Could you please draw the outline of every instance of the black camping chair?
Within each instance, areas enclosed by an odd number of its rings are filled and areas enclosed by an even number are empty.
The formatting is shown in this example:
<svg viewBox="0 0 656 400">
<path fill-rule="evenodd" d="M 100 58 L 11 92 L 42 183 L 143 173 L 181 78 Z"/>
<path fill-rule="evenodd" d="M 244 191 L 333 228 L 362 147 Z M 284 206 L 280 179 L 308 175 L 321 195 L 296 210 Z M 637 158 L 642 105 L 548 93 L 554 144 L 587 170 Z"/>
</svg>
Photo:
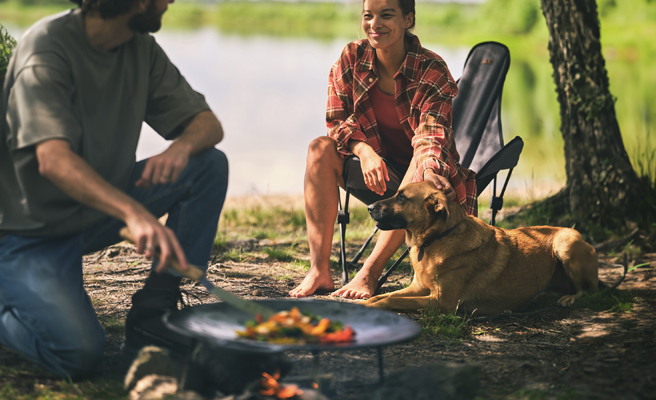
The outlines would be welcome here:
<svg viewBox="0 0 656 400">
<path fill-rule="evenodd" d="M 500 111 L 502 92 L 505 79 L 510 63 L 509 49 L 505 45 L 495 42 L 483 42 L 473 47 L 466 60 L 462 76 L 458 81 L 459 93 L 453 100 L 452 115 L 453 133 L 457 148 L 461 156 L 460 164 L 476 172 L 477 196 L 493 181 L 493 192 L 490 203 L 492 213 L 490 224 L 494 226 L 496 214 L 503 207 L 503 197 L 513 169 L 517 164 L 524 144 L 520 137 L 516 137 L 504 146 L 503 141 Z M 368 205 L 377 200 L 370 198 L 360 198 L 357 193 L 363 179 L 358 177 L 354 163 L 360 161 L 348 159 L 344 168 L 349 167 L 346 183 L 345 206 L 341 206 L 341 195 L 339 201 L 338 222 L 340 226 L 340 259 L 343 285 L 348 282 L 348 265 L 357 263 L 379 229 L 374 230 L 350 263 L 345 262 L 345 228 L 349 221 L 348 202 L 351 194 Z M 408 254 L 407 248 L 397 261 L 382 275 L 378 282 L 378 290 L 385 283 L 388 277 Z M 501 192 L 497 197 L 497 174 L 502 170 L 508 170 Z M 398 188 L 398 183 L 395 188 L 389 188 L 383 197 L 375 195 L 378 200 L 393 196 Z"/>
</svg>

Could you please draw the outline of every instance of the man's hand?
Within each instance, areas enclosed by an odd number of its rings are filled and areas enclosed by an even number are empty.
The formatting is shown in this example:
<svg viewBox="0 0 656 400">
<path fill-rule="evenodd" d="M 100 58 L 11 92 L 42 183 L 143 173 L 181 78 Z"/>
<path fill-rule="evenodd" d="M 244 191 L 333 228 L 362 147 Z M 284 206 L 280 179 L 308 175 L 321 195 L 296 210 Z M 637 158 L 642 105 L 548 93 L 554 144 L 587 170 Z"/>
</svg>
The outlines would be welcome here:
<svg viewBox="0 0 656 400">
<path fill-rule="evenodd" d="M 450 183 L 448 179 L 442 176 L 437 174 L 431 169 L 426 169 L 423 174 L 424 181 L 428 181 L 433 182 L 436 188 L 440 190 L 443 190 L 448 200 L 453 200 L 456 198 L 456 193 Z"/>
<path fill-rule="evenodd" d="M 177 142 L 173 142 L 171 146 L 161 154 L 152 157 L 148 159 L 145 166 L 141 177 L 135 184 L 138 187 L 149 189 L 151 185 L 172 183 L 176 182 L 181 173 L 187 165 L 189 160 L 190 154 L 189 150 Z"/>
<path fill-rule="evenodd" d="M 150 158 L 147 162 L 141 177 L 136 183 L 137 187 L 149 189 L 151 185 L 172 183 L 176 181 L 181 173 L 187 165 L 190 157 L 199 152 L 214 146 L 222 140 L 223 136 L 222 126 L 214 114 L 210 111 L 203 111 L 183 123 L 184 130 L 180 136 L 172 142 L 169 148 L 159 155 Z"/>
<path fill-rule="evenodd" d="M 173 231 L 169 228 L 160 224 L 159 221 L 149 214 L 137 213 L 126 220 L 127 227 L 131 231 L 134 238 L 138 254 L 143 254 L 148 258 L 159 257 L 159 263 L 155 272 L 162 272 L 169 266 L 172 259 L 177 259 L 181 268 L 186 271 L 189 267 L 184 252 L 177 239 Z"/>
<path fill-rule="evenodd" d="M 352 152 L 360 158 L 362 171 L 365 183 L 370 190 L 381 196 L 386 192 L 386 183 L 389 179 L 388 171 L 385 163 L 379 155 L 366 143 L 358 141 L 354 141 L 353 144 L 349 143 Z"/>
</svg>

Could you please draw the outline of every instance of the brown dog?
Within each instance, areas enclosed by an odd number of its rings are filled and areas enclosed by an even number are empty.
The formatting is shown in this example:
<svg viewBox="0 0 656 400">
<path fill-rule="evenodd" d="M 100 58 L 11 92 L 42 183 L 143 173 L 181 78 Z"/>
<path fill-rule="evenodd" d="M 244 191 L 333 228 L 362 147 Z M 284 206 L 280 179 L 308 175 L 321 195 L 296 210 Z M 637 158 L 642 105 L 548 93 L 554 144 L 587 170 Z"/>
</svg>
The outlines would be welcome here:
<svg viewBox="0 0 656 400">
<path fill-rule="evenodd" d="M 431 307 L 443 312 L 476 311 L 477 315 L 497 314 L 507 310 L 516 311 L 526 306 L 537 294 L 546 289 L 553 289 L 571 293 L 557 300 L 560 305 L 569 306 L 585 293 L 593 293 L 598 287 L 598 262 L 595 250 L 573 229 L 542 226 L 506 230 L 490 226 L 478 218 L 467 216 L 459 204 L 449 200 L 429 182 L 405 185 L 394 197 L 369 205 L 369 212 L 381 230 L 406 229 L 406 244 L 411 247 L 410 256 L 415 275 L 411 285 L 404 289 L 373 297 L 364 303 L 369 306 L 404 312 L 414 312 Z"/>
</svg>

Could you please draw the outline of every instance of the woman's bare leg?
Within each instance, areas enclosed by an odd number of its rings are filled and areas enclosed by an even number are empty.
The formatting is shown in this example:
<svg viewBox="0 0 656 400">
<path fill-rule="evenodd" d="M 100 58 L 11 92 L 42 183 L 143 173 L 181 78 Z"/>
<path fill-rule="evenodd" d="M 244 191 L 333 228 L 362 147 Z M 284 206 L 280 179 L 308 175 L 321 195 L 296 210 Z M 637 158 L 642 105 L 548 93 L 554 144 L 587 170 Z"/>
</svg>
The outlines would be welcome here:
<svg viewBox="0 0 656 400">
<path fill-rule="evenodd" d="M 310 270 L 300 285 L 288 293 L 293 297 L 305 297 L 313 294 L 318 291 L 331 291 L 335 288 L 330 270 L 330 255 L 334 230 L 338 209 L 338 185 L 343 186 L 342 172 L 344 165 L 344 160 L 337 151 L 335 142 L 331 137 L 324 136 L 313 140 L 309 145 L 304 184 L 304 196 L 309 248 L 311 260 Z"/>
<path fill-rule="evenodd" d="M 356 299 L 361 299 L 370 298 L 374 293 L 377 287 L 378 280 L 382 273 L 387 263 L 394 254 L 403 243 L 405 239 L 405 230 L 394 230 L 392 231 L 381 231 L 380 235 L 372 253 L 366 260 L 363 266 L 351 282 L 331 294 L 334 296 L 341 296 L 345 298 Z"/>
</svg>

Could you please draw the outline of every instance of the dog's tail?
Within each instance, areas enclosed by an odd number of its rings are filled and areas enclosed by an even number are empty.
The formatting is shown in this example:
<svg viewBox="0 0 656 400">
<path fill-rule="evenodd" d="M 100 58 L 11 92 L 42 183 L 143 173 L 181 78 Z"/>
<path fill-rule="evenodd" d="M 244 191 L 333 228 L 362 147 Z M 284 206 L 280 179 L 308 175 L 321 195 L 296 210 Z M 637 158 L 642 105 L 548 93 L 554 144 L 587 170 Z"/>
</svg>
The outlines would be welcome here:
<svg viewBox="0 0 656 400">
<path fill-rule="evenodd" d="M 604 264 L 617 267 L 623 267 L 623 273 L 621 277 L 615 282 L 610 286 L 606 285 L 606 284 L 599 280 L 598 285 L 599 289 L 605 289 L 612 290 L 616 288 L 622 283 L 626 276 L 628 271 L 628 258 L 627 253 L 624 253 L 623 265 L 617 264 L 608 264 L 604 263 Z"/>
</svg>

